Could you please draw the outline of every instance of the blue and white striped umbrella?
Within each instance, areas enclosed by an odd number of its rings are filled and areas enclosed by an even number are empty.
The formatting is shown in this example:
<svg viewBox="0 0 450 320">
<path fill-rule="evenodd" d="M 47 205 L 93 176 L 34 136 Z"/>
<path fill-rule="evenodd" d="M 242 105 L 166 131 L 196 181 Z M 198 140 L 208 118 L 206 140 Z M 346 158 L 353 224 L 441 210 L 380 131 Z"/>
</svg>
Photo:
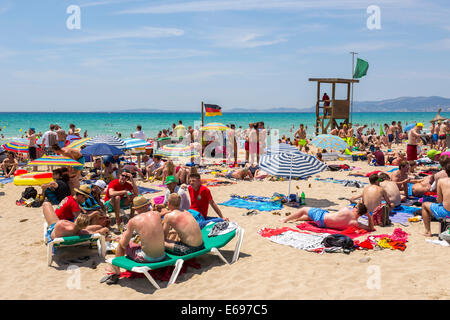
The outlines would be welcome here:
<svg viewBox="0 0 450 320">
<path fill-rule="evenodd" d="M 113 136 L 105 135 L 100 135 L 94 137 L 88 141 L 87 141 L 85 145 L 88 146 L 100 143 L 104 143 L 115 147 L 120 149 L 124 149 L 126 147 L 125 142 L 121 139 Z"/>
<path fill-rule="evenodd" d="M 306 178 L 323 171 L 327 168 L 327 165 L 320 161 L 315 157 L 307 154 L 287 153 L 281 153 L 275 154 L 266 155 L 260 158 L 259 167 L 271 175 L 278 176 L 289 177 L 289 187 L 288 194 L 290 194 L 291 178 L 293 177 L 302 178 Z"/>
<path fill-rule="evenodd" d="M 287 144 L 275 144 L 277 145 L 272 145 L 271 147 L 266 149 L 266 154 L 268 155 L 284 153 L 293 153 L 295 154 L 304 155 L 304 153 L 300 152 L 297 148 L 291 145 Z"/>
<path fill-rule="evenodd" d="M 127 149 L 142 148 L 148 147 L 152 145 L 148 142 L 142 139 L 125 139 L 124 141 L 126 146 L 125 148 Z"/>
</svg>

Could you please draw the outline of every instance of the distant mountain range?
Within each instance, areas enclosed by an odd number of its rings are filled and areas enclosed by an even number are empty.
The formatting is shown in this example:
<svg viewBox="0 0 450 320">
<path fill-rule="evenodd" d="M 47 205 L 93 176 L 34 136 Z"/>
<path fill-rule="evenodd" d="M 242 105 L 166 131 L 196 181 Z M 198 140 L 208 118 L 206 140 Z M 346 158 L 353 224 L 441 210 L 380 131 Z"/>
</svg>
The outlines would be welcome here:
<svg viewBox="0 0 450 320">
<path fill-rule="evenodd" d="M 436 96 L 432 96 L 430 97 L 403 97 L 378 101 L 355 101 L 353 104 L 353 111 L 356 112 L 437 112 L 441 107 L 443 112 L 450 112 L 450 99 Z M 257 110 L 249 108 L 241 108 L 221 109 L 225 113 L 297 113 L 295 112 L 304 113 L 315 112 L 315 106 L 311 107 L 303 108 L 281 108 L 261 109 Z M 178 110 L 151 109 L 141 108 L 139 109 L 131 109 L 116 111 L 117 112 L 148 113 L 192 113 L 193 111 Z"/>
</svg>

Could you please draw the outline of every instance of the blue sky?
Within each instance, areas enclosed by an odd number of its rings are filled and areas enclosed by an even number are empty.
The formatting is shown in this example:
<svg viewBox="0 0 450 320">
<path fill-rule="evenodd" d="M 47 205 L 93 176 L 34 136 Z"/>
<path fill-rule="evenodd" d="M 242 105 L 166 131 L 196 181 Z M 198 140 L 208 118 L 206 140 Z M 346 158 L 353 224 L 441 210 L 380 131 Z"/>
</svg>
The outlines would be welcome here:
<svg viewBox="0 0 450 320">
<path fill-rule="evenodd" d="M 222 109 L 241 107 L 263 109 L 279 107 L 308 107 L 315 103 L 315 88 L 309 77 L 351 77 L 351 50 L 370 63 L 369 73 L 355 88 L 355 100 L 365 101 L 410 96 L 449 96 L 450 74 L 450 6 L 446 0 L 341 0 L 164 0 L 42 0 L 38 1 L 0 0 L 0 111 L 98 111 L 134 108 L 180 109 L 197 112 L 201 101 L 222 105 Z M 378 5 L 381 11 L 381 30 L 369 30 L 365 24 L 370 15 L 366 12 L 368 5 Z M 65 24 L 70 15 L 66 11 L 71 4 L 81 8 L 81 29 L 69 30 Z"/>
</svg>

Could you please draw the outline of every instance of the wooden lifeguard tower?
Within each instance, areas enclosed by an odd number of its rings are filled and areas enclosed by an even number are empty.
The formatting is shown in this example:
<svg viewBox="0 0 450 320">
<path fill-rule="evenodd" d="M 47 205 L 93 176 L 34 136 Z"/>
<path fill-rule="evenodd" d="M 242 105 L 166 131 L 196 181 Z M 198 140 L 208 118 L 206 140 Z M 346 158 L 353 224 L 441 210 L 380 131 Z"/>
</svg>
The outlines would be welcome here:
<svg viewBox="0 0 450 320">
<path fill-rule="evenodd" d="M 331 130 L 339 126 L 336 120 L 344 120 L 343 122 L 348 125 L 350 113 L 351 93 L 351 84 L 355 83 L 359 83 L 359 80 L 352 79 L 330 78 L 309 78 L 309 81 L 317 82 L 317 91 L 316 114 L 316 135 L 321 134 L 326 134 L 329 128 Z M 337 100 L 335 95 L 336 89 L 336 84 L 347 84 L 347 99 L 343 100 Z M 331 96 L 329 101 L 323 101 L 321 95 L 321 84 L 323 83 L 332 85 Z"/>
</svg>

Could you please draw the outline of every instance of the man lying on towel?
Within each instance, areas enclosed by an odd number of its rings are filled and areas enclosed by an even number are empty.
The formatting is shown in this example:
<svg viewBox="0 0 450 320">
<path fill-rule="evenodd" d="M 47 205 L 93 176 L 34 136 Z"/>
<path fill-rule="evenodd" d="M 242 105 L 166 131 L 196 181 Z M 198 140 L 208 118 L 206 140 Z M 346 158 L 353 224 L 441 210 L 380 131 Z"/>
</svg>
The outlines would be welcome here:
<svg viewBox="0 0 450 320">
<path fill-rule="evenodd" d="M 422 205 L 422 216 L 424 224 L 425 230 L 424 236 L 431 237 L 432 235 L 430 227 L 431 217 L 433 216 L 437 219 L 441 219 L 450 218 L 450 178 L 440 178 L 437 184 L 437 203 L 425 202 Z M 444 168 L 448 176 L 450 176 L 450 163 L 447 163 Z"/>
<path fill-rule="evenodd" d="M 340 230 L 344 230 L 350 227 L 356 227 L 370 231 L 374 231 L 374 223 L 372 217 L 368 212 L 366 206 L 362 203 L 358 203 L 354 208 L 345 207 L 336 212 L 329 212 L 326 210 L 319 208 L 303 207 L 297 212 L 287 217 L 280 220 L 281 222 L 296 221 L 314 221 L 319 227 Z M 358 218 L 366 214 L 368 218 L 368 226 L 358 222 Z"/>
<path fill-rule="evenodd" d="M 165 239 L 165 247 L 167 251 L 176 255 L 185 255 L 204 249 L 204 245 L 201 230 L 198 223 L 190 212 L 182 210 L 180 210 L 181 197 L 175 193 L 171 193 L 168 198 L 168 208 L 170 212 L 164 215 L 163 226 Z M 171 227 L 175 230 L 178 236 L 180 241 L 175 241 L 168 238 Z"/>
</svg>

